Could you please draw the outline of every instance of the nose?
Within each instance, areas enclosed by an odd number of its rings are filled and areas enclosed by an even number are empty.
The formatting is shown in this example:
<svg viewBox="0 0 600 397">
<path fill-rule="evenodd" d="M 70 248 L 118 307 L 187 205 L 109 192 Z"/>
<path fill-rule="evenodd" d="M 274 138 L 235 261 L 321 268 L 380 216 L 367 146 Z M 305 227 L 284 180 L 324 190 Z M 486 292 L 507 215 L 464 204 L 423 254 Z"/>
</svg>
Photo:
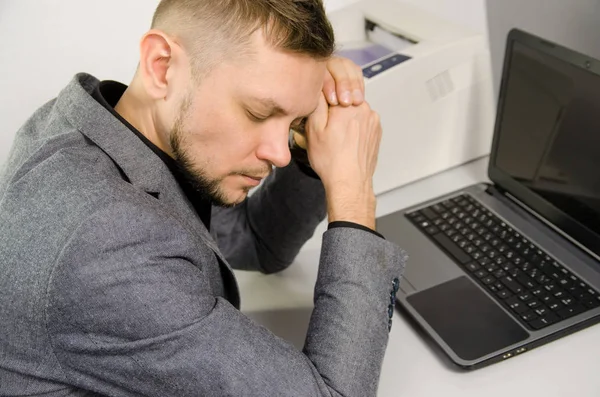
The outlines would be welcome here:
<svg viewBox="0 0 600 397">
<path fill-rule="evenodd" d="M 288 142 L 289 140 L 289 124 L 287 125 L 272 125 L 261 132 L 261 140 L 256 151 L 256 156 L 260 159 L 268 162 L 277 167 L 285 167 L 291 162 L 291 156 Z"/>
</svg>

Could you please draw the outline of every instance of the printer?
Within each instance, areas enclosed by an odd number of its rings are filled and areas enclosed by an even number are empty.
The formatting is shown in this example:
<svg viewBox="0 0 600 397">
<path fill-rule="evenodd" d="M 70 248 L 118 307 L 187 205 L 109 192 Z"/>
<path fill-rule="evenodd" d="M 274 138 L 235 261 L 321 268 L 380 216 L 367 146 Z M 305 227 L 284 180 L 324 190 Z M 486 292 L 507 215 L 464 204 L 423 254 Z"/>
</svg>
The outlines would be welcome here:
<svg viewBox="0 0 600 397">
<path fill-rule="evenodd" d="M 353 60 L 362 68 L 365 79 L 365 96 L 371 107 L 380 114 L 383 133 L 374 183 L 375 194 L 381 193 L 486 155 L 490 153 L 495 111 L 492 83 L 490 53 L 484 36 L 443 20 L 397 0 L 364 0 L 327 13 L 336 34 L 337 53 Z"/>
</svg>

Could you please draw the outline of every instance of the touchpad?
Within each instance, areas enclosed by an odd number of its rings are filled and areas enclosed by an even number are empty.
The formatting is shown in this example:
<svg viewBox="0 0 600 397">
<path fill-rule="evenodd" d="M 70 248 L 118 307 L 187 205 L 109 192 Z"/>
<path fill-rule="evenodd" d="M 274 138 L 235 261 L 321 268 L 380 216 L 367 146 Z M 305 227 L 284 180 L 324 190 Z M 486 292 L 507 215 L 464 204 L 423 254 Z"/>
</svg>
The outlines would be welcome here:
<svg viewBox="0 0 600 397">
<path fill-rule="evenodd" d="M 463 276 L 409 296 L 407 300 L 459 357 L 465 360 L 473 360 L 528 338 L 528 333 L 519 325 L 470 280 Z"/>
</svg>

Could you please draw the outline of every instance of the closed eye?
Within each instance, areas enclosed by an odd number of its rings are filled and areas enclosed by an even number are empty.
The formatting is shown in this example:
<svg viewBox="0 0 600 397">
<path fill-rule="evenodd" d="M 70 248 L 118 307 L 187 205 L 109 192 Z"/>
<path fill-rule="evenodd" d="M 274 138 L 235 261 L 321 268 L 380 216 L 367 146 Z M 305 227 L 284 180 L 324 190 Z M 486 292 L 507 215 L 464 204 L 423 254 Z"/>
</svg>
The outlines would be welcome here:
<svg viewBox="0 0 600 397">
<path fill-rule="evenodd" d="M 268 116 L 264 116 L 258 115 L 250 111 L 246 111 L 247 115 L 252 121 L 257 122 L 261 122 L 266 120 L 270 117 Z"/>
</svg>

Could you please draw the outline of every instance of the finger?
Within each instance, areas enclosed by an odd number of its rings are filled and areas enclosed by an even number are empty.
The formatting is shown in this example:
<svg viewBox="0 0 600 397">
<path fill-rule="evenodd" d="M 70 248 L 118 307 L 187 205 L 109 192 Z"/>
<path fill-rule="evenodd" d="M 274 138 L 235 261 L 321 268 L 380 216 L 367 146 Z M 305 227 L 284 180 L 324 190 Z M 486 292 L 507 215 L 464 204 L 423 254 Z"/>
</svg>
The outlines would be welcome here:
<svg viewBox="0 0 600 397">
<path fill-rule="evenodd" d="M 324 82 L 323 87 L 323 93 L 325 97 L 330 105 L 334 106 L 339 104 L 337 97 L 336 90 L 336 83 L 334 78 L 330 72 L 326 70 Z"/>
<path fill-rule="evenodd" d="M 327 64 L 327 68 L 331 75 L 335 83 L 335 90 L 339 104 L 346 106 L 351 105 L 353 101 L 352 94 L 352 82 L 353 78 L 349 71 L 348 64 L 350 61 L 343 58 L 336 57 L 329 60 Z"/>
<path fill-rule="evenodd" d="M 362 74 L 362 70 L 359 72 L 359 67 L 353 62 L 349 60 L 344 59 L 344 67 L 348 76 L 348 83 L 350 87 L 349 89 L 351 94 L 350 105 L 359 105 L 363 102 L 364 98 L 364 90 L 362 84 L 363 77 Z"/>
<path fill-rule="evenodd" d="M 354 79 L 356 83 L 354 87 L 353 96 L 353 105 L 360 105 L 364 100 L 365 91 L 364 78 L 362 70 L 358 65 L 353 65 Z"/>
</svg>

